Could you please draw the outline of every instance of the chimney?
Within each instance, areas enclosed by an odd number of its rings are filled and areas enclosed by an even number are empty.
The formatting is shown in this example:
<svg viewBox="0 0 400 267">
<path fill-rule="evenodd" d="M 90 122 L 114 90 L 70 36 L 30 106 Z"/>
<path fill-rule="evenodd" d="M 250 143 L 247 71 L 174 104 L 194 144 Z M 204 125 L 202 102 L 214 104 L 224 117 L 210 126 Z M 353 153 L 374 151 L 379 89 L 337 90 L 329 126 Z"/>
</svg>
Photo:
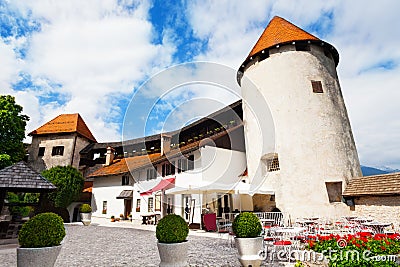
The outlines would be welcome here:
<svg viewBox="0 0 400 267">
<path fill-rule="evenodd" d="M 164 134 L 162 132 L 161 137 L 161 155 L 163 155 L 169 152 L 170 150 L 171 145 L 171 141 L 172 137 L 170 135 Z"/>
<path fill-rule="evenodd" d="M 105 166 L 108 166 L 113 163 L 114 158 L 114 154 L 115 150 L 111 147 L 109 147 L 111 146 L 107 147 L 106 160 Z"/>
</svg>

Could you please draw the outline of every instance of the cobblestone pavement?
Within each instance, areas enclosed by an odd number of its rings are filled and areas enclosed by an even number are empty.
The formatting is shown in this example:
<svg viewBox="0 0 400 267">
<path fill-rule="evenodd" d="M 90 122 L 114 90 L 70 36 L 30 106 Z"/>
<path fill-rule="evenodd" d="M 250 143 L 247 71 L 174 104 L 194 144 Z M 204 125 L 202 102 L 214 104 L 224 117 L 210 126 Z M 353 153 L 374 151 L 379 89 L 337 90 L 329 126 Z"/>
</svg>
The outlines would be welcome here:
<svg viewBox="0 0 400 267">
<path fill-rule="evenodd" d="M 154 231 L 130 228 L 106 227 L 94 224 L 87 226 L 72 224 L 66 225 L 67 235 L 63 242 L 63 247 L 55 265 L 61 267 L 82 266 L 158 266 L 160 260 L 158 254 L 155 235 Z M 237 252 L 236 248 L 230 246 L 229 241 L 213 233 L 216 236 L 212 237 L 193 235 L 189 235 L 189 249 L 188 256 L 189 266 L 240 266 L 237 256 Z M 0 266 L 16 266 L 16 245 L 12 246 L 3 246 L 0 250 Z"/>
</svg>

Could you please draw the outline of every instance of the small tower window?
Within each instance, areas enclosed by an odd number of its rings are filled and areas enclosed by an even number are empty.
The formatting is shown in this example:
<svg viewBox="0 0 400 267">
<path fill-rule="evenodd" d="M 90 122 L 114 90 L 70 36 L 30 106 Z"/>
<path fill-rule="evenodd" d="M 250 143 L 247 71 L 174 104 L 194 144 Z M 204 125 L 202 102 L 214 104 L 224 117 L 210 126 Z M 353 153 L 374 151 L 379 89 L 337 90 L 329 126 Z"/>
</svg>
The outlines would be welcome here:
<svg viewBox="0 0 400 267">
<path fill-rule="evenodd" d="M 325 182 L 329 200 L 330 203 L 337 202 L 341 202 L 342 190 L 342 182 Z"/>
<path fill-rule="evenodd" d="M 323 90 L 321 81 L 314 81 L 312 80 L 311 82 L 314 94 L 315 93 L 323 93 Z"/>
<path fill-rule="evenodd" d="M 64 151 L 64 146 L 56 146 L 52 148 L 52 156 L 56 156 L 57 155 L 62 156 Z"/>
<path fill-rule="evenodd" d="M 44 156 L 45 151 L 45 147 L 39 147 L 38 156 L 40 157 Z"/>
<path fill-rule="evenodd" d="M 267 171 L 269 172 L 278 171 L 280 170 L 279 161 L 278 157 L 276 156 L 274 156 L 274 157 L 267 160 Z"/>
<path fill-rule="evenodd" d="M 265 155 L 261 158 L 265 165 L 266 165 L 265 172 L 269 172 L 279 171 L 280 169 L 278 154 L 274 153 L 270 153 Z M 264 173 L 264 174 L 265 175 L 267 173 Z"/>
</svg>

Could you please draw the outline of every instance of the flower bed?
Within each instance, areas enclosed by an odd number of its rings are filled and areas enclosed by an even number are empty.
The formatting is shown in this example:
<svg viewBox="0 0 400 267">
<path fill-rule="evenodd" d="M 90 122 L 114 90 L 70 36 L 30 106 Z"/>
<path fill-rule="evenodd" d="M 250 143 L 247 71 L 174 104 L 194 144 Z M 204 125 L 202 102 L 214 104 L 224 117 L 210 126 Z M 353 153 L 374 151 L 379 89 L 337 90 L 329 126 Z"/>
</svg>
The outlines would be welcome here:
<svg viewBox="0 0 400 267">
<path fill-rule="evenodd" d="M 312 238 L 308 242 L 308 248 L 316 252 L 323 253 L 325 257 L 329 260 L 329 266 L 398 266 L 396 263 L 396 255 L 400 253 L 400 234 L 377 234 L 373 235 L 368 232 L 362 232 L 357 234 L 341 236 L 332 234 L 327 236 L 317 235 L 314 241 Z"/>
</svg>

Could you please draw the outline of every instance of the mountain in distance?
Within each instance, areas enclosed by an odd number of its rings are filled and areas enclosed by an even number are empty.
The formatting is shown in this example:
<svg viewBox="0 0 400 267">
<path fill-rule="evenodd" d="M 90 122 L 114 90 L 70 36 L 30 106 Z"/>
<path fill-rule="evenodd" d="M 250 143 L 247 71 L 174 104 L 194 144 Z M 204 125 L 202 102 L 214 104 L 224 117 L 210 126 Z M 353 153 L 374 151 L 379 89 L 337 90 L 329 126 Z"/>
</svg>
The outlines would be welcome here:
<svg viewBox="0 0 400 267">
<path fill-rule="evenodd" d="M 400 172 L 400 171 L 399 169 L 395 169 L 385 166 L 380 166 L 376 167 L 377 169 L 388 172 L 389 173 Z"/>
<path fill-rule="evenodd" d="M 363 176 L 369 176 L 373 175 L 386 174 L 396 172 L 400 172 L 400 170 L 396 169 L 394 169 L 387 167 L 381 167 L 377 168 L 365 166 L 361 165 L 361 169 Z"/>
</svg>

